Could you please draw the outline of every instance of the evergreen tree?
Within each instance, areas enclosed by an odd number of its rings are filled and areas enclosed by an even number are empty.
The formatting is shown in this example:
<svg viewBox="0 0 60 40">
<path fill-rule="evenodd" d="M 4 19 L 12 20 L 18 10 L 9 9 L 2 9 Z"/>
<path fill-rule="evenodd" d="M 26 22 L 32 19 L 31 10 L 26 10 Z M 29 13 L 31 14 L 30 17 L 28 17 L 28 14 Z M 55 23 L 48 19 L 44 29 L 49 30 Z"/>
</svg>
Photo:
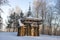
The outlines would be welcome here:
<svg viewBox="0 0 60 40">
<path fill-rule="evenodd" d="M 8 20 L 9 24 L 8 25 L 10 29 L 12 24 L 14 25 L 13 28 L 14 29 L 13 32 L 15 31 L 15 27 L 16 29 L 19 25 L 18 19 L 23 18 L 23 14 L 24 15 L 22 11 L 21 11 L 20 15 L 16 14 L 15 12 L 9 16 L 10 20 Z"/>
<path fill-rule="evenodd" d="M 27 17 L 31 16 L 31 12 L 29 10 L 27 16 Z"/>
<path fill-rule="evenodd" d="M 32 16 L 32 14 L 30 4 L 29 5 L 29 10 L 27 14 L 27 17 Z"/>
<path fill-rule="evenodd" d="M 22 11 L 21 10 L 20 17 L 21 18 L 23 18 L 24 15 Z"/>
</svg>

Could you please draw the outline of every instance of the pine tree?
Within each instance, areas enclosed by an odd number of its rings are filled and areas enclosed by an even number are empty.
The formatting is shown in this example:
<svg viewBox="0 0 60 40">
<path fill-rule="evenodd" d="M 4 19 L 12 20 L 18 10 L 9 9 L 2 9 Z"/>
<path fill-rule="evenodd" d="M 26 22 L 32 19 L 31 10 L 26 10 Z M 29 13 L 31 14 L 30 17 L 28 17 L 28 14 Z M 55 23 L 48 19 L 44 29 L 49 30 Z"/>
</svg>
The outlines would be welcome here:
<svg viewBox="0 0 60 40">
<path fill-rule="evenodd" d="M 32 16 L 31 7 L 30 3 L 29 2 L 29 7 L 27 15 L 27 17 Z"/>
<path fill-rule="evenodd" d="M 20 17 L 21 18 L 23 18 L 24 15 L 22 11 L 21 10 Z"/>
</svg>

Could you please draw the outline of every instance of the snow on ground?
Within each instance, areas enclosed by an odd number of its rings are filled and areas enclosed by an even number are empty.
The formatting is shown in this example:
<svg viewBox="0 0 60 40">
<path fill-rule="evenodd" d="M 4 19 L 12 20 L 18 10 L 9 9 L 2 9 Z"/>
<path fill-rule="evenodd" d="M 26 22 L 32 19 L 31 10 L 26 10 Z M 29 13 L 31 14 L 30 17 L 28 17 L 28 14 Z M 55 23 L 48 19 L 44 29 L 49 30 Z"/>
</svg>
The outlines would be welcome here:
<svg viewBox="0 0 60 40">
<path fill-rule="evenodd" d="M 37 37 L 29 36 L 17 36 L 17 32 L 0 32 L 0 40 L 60 40 L 60 36 L 54 36 L 44 35 L 40 35 L 39 37 L 35 36 Z"/>
</svg>

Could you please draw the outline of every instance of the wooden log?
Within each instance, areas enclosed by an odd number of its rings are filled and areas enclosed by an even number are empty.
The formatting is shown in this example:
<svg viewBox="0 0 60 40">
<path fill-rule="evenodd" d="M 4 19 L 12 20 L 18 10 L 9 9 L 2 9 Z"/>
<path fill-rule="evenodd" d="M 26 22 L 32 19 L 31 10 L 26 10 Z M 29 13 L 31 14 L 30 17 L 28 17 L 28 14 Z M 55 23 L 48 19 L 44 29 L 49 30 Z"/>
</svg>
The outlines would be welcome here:
<svg viewBox="0 0 60 40">
<path fill-rule="evenodd" d="M 34 27 L 31 27 L 31 36 L 34 36 Z"/>
<path fill-rule="evenodd" d="M 18 36 L 25 36 L 25 27 L 23 26 L 21 27 L 19 27 L 18 30 Z"/>
<path fill-rule="evenodd" d="M 27 26 L 27 36 L 31 36 L 31 26 L 29 26 L 31 25 Z"/>
</svg>

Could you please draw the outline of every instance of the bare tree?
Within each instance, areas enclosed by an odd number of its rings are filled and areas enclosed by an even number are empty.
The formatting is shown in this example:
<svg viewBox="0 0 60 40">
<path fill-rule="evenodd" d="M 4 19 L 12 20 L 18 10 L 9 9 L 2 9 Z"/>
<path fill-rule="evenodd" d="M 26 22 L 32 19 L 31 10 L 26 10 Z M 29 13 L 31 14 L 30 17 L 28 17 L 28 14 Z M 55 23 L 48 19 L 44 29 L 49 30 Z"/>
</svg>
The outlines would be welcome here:
<svg viewBox="0 0 60 40">
<path fill-rule="evenodd" d="M 51 35 L 52 33 L 52 26 L 53 14 L 53 7 L 49 6 L 48 5 L 47 12 L 47 20 L 49 27 L 49 29 L 48 34 Z"/>
<path fill-rule="evenodd" d="M 35 1 L 34 2 L 34 9 L 35 11 L 34 12 L 36 13 L 36 17 L 39 18 L 39 17 L 42 18 L 43 22 L 42 23 L 42 34 L 44 34 L 44 20 L 45 16 L 44 18 L 45 14 L 46 6 L 46 2 L 43 0 L 37 0 Z"/>
<path fill-rule="evenodd" d="M 54 35 L 58 35 L 56 34 L 57 32 L 57 30 L 59 26 L 59 22 L 60 20 L 56 15 L 55 22 L 54 31 Z M 59 21 L 58 22 L 58 20 L 59 20 Z"/>
<path fill-rule="evenodd" d="M 2 6 L 3 5 L 8 4 L 8 0 L 0 0 L 0 7 Z M 1 11 L 2 12 L 3 12 L 1 8 L 0 9 Z"/>
</svg>

